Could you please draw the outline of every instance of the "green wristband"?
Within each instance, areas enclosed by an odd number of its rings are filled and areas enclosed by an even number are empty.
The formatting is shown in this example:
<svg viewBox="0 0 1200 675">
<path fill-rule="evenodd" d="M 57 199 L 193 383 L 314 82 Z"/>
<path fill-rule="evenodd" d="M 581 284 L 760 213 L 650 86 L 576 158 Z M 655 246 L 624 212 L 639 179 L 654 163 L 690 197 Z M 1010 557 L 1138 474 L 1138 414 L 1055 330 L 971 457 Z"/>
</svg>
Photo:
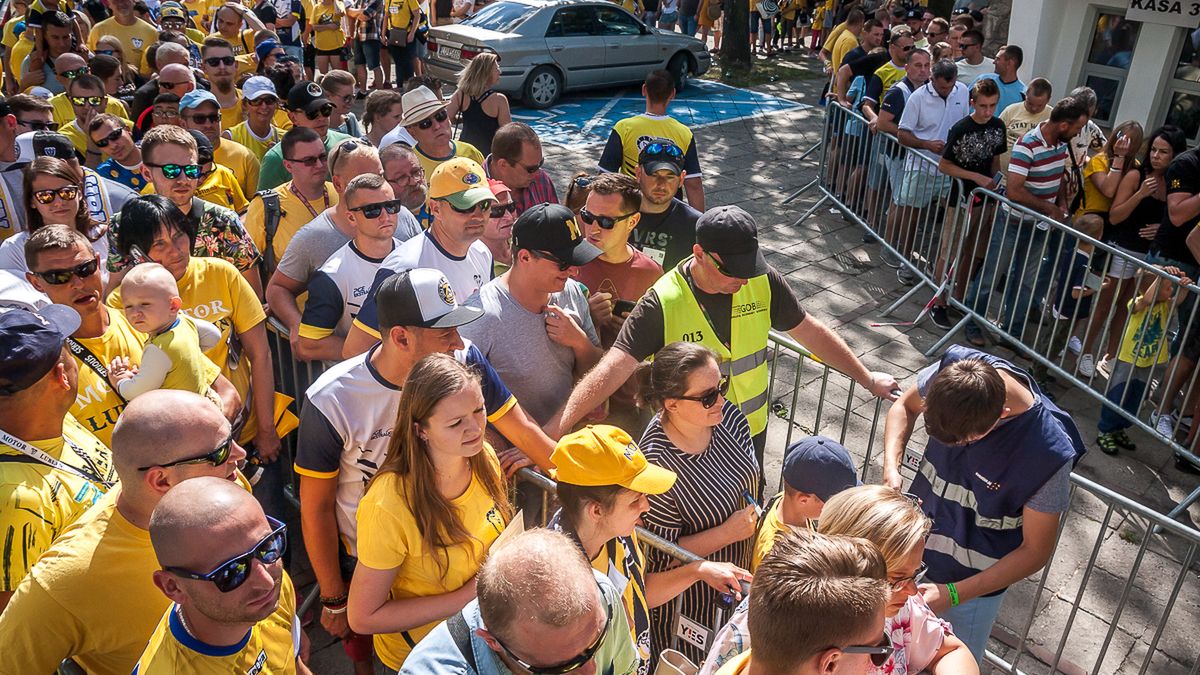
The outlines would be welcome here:
<svg viewBox="0 0 1200 675">
<path fill-rule="evenodd" d="M 957 607 L 960 603 L 959 596 L 957 590 L 953 582 L 948 582 L 946 585 L 950 598 L 950 607 Z"/>
</svg>

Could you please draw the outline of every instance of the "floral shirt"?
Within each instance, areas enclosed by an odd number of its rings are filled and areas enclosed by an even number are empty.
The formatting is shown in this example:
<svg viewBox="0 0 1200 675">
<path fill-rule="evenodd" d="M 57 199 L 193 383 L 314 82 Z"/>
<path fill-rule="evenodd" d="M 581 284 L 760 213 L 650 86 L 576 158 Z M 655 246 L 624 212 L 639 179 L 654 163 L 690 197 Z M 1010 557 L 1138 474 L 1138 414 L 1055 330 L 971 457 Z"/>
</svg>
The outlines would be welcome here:
<svg viewBox="0 0 1200 675">
<path fill-rule="evenodd" d="M 236 213 L 229 209 L 194 197 L 188 217 L 196 226 L 197 235 L 192 252 L 192 256 L 221 258 L 231 263 L 240 271 L 247 271 L 260 260 L 259 250 L 241 223 Z M 109 271 L 115 273 L 131 267 L 134 263 L 131 257 L 121 253 L 117 245 L 120 218 L 113 220 L 108 232 L 109 248 L 107 263 Z"/>
<path fill-rule="evenodd" d="M 888 634 L 895 650 L 887 662 L 881 667 L 871 667 L 868 675 L 914 675 L 929 667 L 946 636 L 952 633 L 950 624 L 936 616 L 919 593 L 910 597 L 896 615 L 885 619 L 885 630 Z M 735 609 L 730 621 L 718 633 L 705 661 L 701 666 L 699 675 L 715 675 L 725 663 L 751 648 L 748 621 L 749 598 L 747 596 Z"/>
</svg>

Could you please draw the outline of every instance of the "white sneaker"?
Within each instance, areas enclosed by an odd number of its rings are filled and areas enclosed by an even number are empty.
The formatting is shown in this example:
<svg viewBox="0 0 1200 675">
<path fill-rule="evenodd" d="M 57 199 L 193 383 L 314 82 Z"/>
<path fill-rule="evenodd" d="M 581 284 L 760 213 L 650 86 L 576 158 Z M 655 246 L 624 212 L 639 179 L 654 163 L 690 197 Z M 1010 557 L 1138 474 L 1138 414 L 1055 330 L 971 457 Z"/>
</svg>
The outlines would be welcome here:
<svg viewBox="0 0 1200 675">
<path fill-rule="evenodd" d="M 1157 416 L 1155 423 L 1155 430 L 1161 436 L 1169 439 L 1173 438 L 1177 421 L 1176 417 L 1170 413 L 1166 413 Z"/>
<path fill-rule="evenodd" d="M 1096 371 L 1095 366 L 1095 360 L 1093 355 L 1089 353 L 1090 354 L 1083 354 L 1079 357 L 1076 370 L 1081 375 L 1085 377 L 1090 378 L 1094 376 Z"/>
<path fill-rule="evenodd" d="M 1067 349 L 1072 353 L 1076 354 L 1080 354 L 1082 350 L 1082 343 L 1080 339 L 1076 336 L 1072 336 L 1069 340 L 1067 345 Z"/>
<path fill-rule="evenodd" d="M 1097 363 L 1095 369 L 1100 376 L 1106 379 L 1111 376 L 1112 360 L 1106 356 Z"/>
</svg>

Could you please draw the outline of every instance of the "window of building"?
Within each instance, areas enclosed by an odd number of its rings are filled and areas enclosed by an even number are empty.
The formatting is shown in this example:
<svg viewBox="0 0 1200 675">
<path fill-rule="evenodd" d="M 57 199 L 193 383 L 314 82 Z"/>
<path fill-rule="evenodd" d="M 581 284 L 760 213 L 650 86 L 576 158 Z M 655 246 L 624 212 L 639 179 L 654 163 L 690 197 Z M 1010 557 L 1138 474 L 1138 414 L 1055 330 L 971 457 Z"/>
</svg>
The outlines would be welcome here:
<svg viewBox="0 0 1200 675">
<path fill-rule="evenodd" d="M 1168 83 L 1169 95 L 1169 103 L 1163 123 L 1177 126 L 1184 130 L 1190 146 L 1200 142 L 1200 29 L 1184 33 L 1173 79 Z"/>
<path fill-rule="evenodd" d="M 1112 127 L 1115 122 L 1112 118 L 1121 95 L 1140 29 L 1140 22 L 1126 20 L 1122 15 L 1100 11 L 1096 16 L 1086 61 L 1081 70 L 1079 83 L 1095 90 L 1099 103 L 1095 121 L 1103 126 Z"/>
</svg>

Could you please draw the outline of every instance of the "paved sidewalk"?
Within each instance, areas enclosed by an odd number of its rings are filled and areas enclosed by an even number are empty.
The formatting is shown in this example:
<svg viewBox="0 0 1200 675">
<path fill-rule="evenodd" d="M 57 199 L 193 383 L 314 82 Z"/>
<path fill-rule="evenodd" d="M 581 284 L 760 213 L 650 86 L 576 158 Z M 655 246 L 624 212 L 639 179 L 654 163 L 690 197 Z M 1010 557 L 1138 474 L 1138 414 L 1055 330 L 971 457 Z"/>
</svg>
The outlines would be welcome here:
<svg viewBox="0 0 1200 675">
<path fill-rule="evenodd" d="M 923 355 L 942 335 L 933 325 L 869 328 L 887 306 L 909 290 L 897 280 L 895 271 L 880 262 L 878 245 L 864 244 L 860 228 L 823 208 L 802 223 L 793 224 L 819 197 L 815 189 L 788 206 L 782 199 L 816 177 L 816 153 L 804 163 L 795 159 L 819 138 L 823 108 L 812 107 L 701 128 L 697 135 L 708 205 L 738 204 L 756 217 L 769 260 L 791 282 L 810 313 L 836 328 L 870 369 L 890 372 L 906 387 L 915 383 L 915 373 L 933 360 Z M 1035 609 L 1031 640 L 1050 650 L 1042 658 L 1052 660 L 1106 511 L 1097 500 L 1081 494 L 1076 497 L 1058 558 L 1074 561 L 1052 567 L 1047 588 L 1036 608 L 1031 606 L 1037 583 L 1026 581 L 1011 588 L 995 635 L 1020 634 Z M 1051 388 L 1060 405 L 1074 415 L 1091 450 L 1078 467 L 1078 473 L 1164 513 L 1196 486 L 1196 479 L 1175 471 L 1169 449 L 1137 431 L 1131 433 L 1140 450 L 1112 458 L 1099 452 L 1094 444 L 1098 405 L 1073 390 Z M 1131 568 L 1146 532 L 1126 521 L 1118 511 L 1108 522 L 1108 532 L 1059 668 L 1068 673 L 1091 671 Z M 1137 672 L 1152 641 L 1163 603 L 1167 600 L 1185 552 L 1156 538 L 1147 547 L 1134 588 L 1099 673 Z M 1173 608 L 1167 633 L 1159 642 L 1149 673 L 1187 673 L 1195 667 L 1198 656 L 1191 634 L 1200 623 L 1200 584 L 1194 563 Z M 808 58 L 790 57 L 802 79 L 769 83 L 755 89 L 806 104 L 815 105 L 820 86 Z M 546 161 L 561 188 L 575 171 L 593 171 L 602 146 L 572 150 L 546 145 Z M 318 629 L 312 631 L 315 673 L 351 673 L 336 643 Z M 861 458 L 875 405 L 859 393 L 853 401 L 854 421 L 847 443 Z M 783 424 L 773 422 L 767 453 L 767 476 L 777 476 L 783 447 Z M 895 321 L 912 320 L 930 296 L 926 291 L 898 310 Z M 816 399 L 819 382 L 803 384 L 801 410 Z M 1025 656 L 1019 665 L 1025 672 L 1046 672 L 1048 668 Z M 1200 522 L 1200 506 L 1193 506 L 1185 519 L 1193 528 Z M 833 382 L 829 399 L 846 396 L 844 384 Z M 1004 645 L 993 639 L 993 648 L 1003 655 Z M 810 370 L 801 383 L 816 375 Z"/>
</svg>

